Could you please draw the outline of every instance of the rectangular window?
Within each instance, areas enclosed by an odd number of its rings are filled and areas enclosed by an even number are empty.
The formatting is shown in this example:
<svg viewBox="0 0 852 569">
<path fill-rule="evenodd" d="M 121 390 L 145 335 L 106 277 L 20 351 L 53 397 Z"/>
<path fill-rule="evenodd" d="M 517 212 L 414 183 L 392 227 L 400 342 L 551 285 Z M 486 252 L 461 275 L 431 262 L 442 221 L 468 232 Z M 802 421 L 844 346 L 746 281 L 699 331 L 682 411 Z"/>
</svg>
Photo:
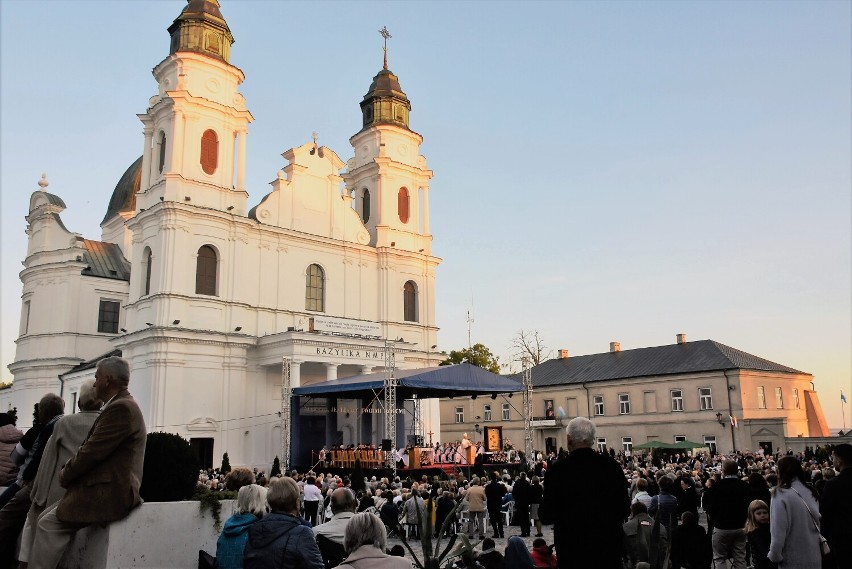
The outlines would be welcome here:
<svg viewBox="0 0 852 569">
<path fill-rule="evenodd" d="M 683 435 L 675 435 L 674 438 L 674 443 L 676 444 L 682 442 L 684 442 L 686 439 L 687 438 Z"/>
<path fill-rule="evenodd" d="M 632 437 L 622 437 L 622 449 L 625 453 L 629 453 L 628 454 L 632 452 Z"/>
<path fill-rule="evenodd" d="M 766 404 L 765 391 L 764 386 L 759 386 L 757 394 L 758 396 L 758 409 L 766 409 Z"/>
<path fill-rule="evenodd" d="M 716 441 L 716 437 L 714 434 L 713 436 L 705 435 L 704 438 L 704 442 L 705 446 L 709 447 L 711 453 L 715 454 L 717 452 Z"/>
<path fill-rule="evenodd" d="M 675 390 L 671 390 L 671 410 L 674 412 L 679 412 L 683 411 L 683 395 L 682 390 L 679 389 Z"/>
<path fill-rule="evenodd" d="M 484 421 L 492 421 L 492 412 L 491 405 L 487 403 L 484 407 L 484 414 L 483 412 Z"/>
<path fill-rule="evenodd" d="M 505 421 L 509 421 L 510 419 L 510 407 L 509 403 L 503 403 L 502 406 L 502 420 Z"/>
<path fill-rule="evenodd" d="M 604 416 L 604 403 L 603 396 L 597 396 L 593 396 L 594 408 L 594 415 L 599 416 Z"/>
<path fill-rule="evenodd" d="M 775 389 L 776 407 L 778 409 L 783 409 L 783 401 L 782 388 L 780 387 L 776 387 Z"/>
<path fill-rule="evenodd" d="M 28 331 L 30 316 L 31 300 L 25 300 L 22 306 L 22 310 L 21 327 L 20 335 L 24 335 L 28 333 Z"/>
<path fill-rule="evenodd" d="M 567 413 L 568 417 L 578 417 L 578 403 L 576 398 L 567 398 Z"/>
<path fill-rule="evenodd" d="M 647 391 L 643 393 L 644 399 L 644 413 L 657 413 L 656 396 L 656 391 Z"/>
<path fill-rule="evenodd" d="M 619 414 L 630 414 L 630 403 L 629 394 L 623 393 L 619 395 Z"/>
<path fill-rule="evenodd" d="M 607 453 L 606 438 L 597 438 L 596 440 L 596 444 L 597 448 L 600 453 Z"/>
<path fill-rule="evenodd" d="M 118 333 L 119 327 L 119 319 L 120 303 L 116 301 L 105 300 L 101 300 L 99 305 L 98 322 L 97 332 L 102 333 Z"/>
<path fill-rule="evenodd" d="M 800 409 L 800 405 L 799 394 L 798 388 L 793 388 L 793 394 L 794 408 L 796 409 Z"/>
<path fill-rule="evenodd" d="M 455 410 L 455 422 L 458 423 L 463 423 L 464 421 L 464 408 L 462 407 L 456 407 Z"/>
<path fill-rule="evenodd" d="M 706 387 L 704 388 L 699 388 L 699 401 L 701 410 L 713 410 L 712 393 L 711 388 Z"/>
</svg>

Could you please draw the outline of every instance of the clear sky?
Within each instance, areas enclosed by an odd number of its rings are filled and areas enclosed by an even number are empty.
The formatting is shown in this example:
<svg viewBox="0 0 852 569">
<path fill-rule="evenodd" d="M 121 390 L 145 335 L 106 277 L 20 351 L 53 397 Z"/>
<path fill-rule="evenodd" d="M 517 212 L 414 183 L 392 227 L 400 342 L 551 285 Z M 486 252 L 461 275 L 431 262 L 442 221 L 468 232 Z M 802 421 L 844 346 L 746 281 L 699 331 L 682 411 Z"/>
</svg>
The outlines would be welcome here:
<svg viewBox="0 0 852 569">
<path fill-rule="evenodd" d="M 484 343 L 509 363 L 512 339 L 520 329 L 538 330 L 551 349 L 566 348 L 576 355 L 607 351 L 610 341 L 620 341 L 623 349 L 672 344 L 680 331 L 691 340 L 712 339 L 812 374 L 831 427 L 841 426 L 840 389 L 852 398 L 852 65 L 850 2 L 288 2 L 221 0 L 222 10 L 236 39 L 231 60 L 247 74 L 242 90 L 255 120 L 249 130 L 247 186 L 254 206 L 285 163 L 279 153 L 309 141 L 312 130 L 345 160 L 352 154 L 347 138 L 360 129 L 359 103 L 382 62 L 380 27 L 391 30 L 390 64 L 412 102 L 411 127 L 425 137 L 422 149 L 432 169 L 431 218 L 435 254 L 444 259 L 437 276 L 439 348 L 448 350 L 467 346 L 467 309 L 473 308 L 472 340 Z M 9 380 L 20 316 L 20 271 L 26 248 L 25 216 L 42 171 L 69 207 L 61 216 L 69 229 L 95 240 L 115 182 L 143 150 L 141 114 L 157 87 L 149 71 L 169 53 L 167 28 L 185 4 L 182 0 L 89 2 L 0 0 L 0 173 L 2 216 L 0 379 Z"/>
</svg>

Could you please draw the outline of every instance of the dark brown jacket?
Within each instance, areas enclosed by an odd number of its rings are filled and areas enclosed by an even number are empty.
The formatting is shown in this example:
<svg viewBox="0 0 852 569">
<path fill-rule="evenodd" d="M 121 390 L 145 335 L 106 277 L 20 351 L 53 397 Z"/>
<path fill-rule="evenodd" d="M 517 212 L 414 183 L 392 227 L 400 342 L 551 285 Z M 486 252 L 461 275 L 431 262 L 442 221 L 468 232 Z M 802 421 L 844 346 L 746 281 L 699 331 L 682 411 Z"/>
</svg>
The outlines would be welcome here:
<svg viewBox="0 0 852 569">
<path fill-rule="evenodd" d="M 60 502 L 56 514 L 61 521 L 89 524 L 96 523 L 102 524 L 122 519 L 141 502 L 139 490 L 141 484 L 146 437 L 146 430 L 141 410 L 127 391 L 123 390 L 102 410 L 77 453 L 65 465 L 62 475 L 62 482 L 67 492 Z"/>
</svg>

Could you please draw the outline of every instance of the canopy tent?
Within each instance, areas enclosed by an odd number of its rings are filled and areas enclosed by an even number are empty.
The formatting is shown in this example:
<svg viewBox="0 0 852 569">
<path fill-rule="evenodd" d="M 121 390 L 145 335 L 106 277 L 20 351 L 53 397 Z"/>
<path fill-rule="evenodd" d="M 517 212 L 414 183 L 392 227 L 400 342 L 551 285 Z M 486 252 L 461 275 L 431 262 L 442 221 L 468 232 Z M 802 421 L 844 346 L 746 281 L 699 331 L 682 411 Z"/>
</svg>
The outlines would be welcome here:
<svg viewBox="0 0 852 569">
<path fill-rule="evenodd" d="M 691 450 L 697 448 L 702 448 L 707 446 L 706 444 L 693 442 L 691 441 L 685 440 L 674 444 L 671 448 L 679 449 L 684 450 Z"/>
<path fill-rule="evenodd" d="M 459 396 L 510 394 L 524 391 L 522 384 L 516 381 L 493 373 L 468 363 L 410 370 L 394 370 L 397 381 L 397 400 L 410 399 L 415 397 L 422 399 Z M 308 385 L 292 389 L 294 395 L 303 396 L 357 398 L 368 398 L 383 390 L 385 383 L 385 372 L 378 372 Z"/>
</svg>

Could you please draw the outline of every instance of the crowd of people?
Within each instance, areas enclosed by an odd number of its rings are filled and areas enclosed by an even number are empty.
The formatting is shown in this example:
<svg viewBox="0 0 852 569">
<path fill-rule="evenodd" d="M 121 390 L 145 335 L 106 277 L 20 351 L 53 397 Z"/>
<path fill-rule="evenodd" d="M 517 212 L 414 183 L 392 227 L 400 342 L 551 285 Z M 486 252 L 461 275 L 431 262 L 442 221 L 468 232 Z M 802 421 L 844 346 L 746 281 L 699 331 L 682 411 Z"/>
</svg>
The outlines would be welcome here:
<svg viewBox="0 0 852 569">
<path fill-rule="evenodd" d="M 243 567 L 252 569 L 285 567 L 410 568 L 409 551 L 398 544 L 388 550 L 388 535 L 406 543 L 430 536 L 448 538 L 464 533 L 468 539 L 456 539 L 450 561 L 454 566 L 481 569 L 513 568 L 700 569 L 723 566 L 744 569 L 848 568 L 852 560 L 852 445 L 844 444 L 799 453 L 645 454 L 601 452 L 594 447 L 596 425 L 586 418 L 574 418 L 566 428 L 566 449 L 522 464 L 516 476 L 503 469 L 456 469 L 453 476 L 353 477 L 312 470 L 267 478 L 263 472 L 240 467 L 228 472 L 201 470 L 197 484 L 211 490 L 236 492 L 235 513 L 224 523 L 212 564 L 220 569 Z M 63 398 L 49 393 L 38 403 L 35 425 L 23 434 L 8 416 L 0 413 L 0 483 L 9 487 L 0 497 L 0 568 L 55 568 L 76 531 L 92 524 L 104 525 L 126 517 L 138 504 L 145 444 L 145 424 L 128 390 L 129 368 L 125 360 L 113 356 L 98 363 L 94 382 L 80 389 L 79 413 L 65 415 Z M 435 455 L 446 457 L 454 445 L 439 445 Z M 543 526 L 553 525 L 552 544 L 544 540 Z"/>
</svg>

